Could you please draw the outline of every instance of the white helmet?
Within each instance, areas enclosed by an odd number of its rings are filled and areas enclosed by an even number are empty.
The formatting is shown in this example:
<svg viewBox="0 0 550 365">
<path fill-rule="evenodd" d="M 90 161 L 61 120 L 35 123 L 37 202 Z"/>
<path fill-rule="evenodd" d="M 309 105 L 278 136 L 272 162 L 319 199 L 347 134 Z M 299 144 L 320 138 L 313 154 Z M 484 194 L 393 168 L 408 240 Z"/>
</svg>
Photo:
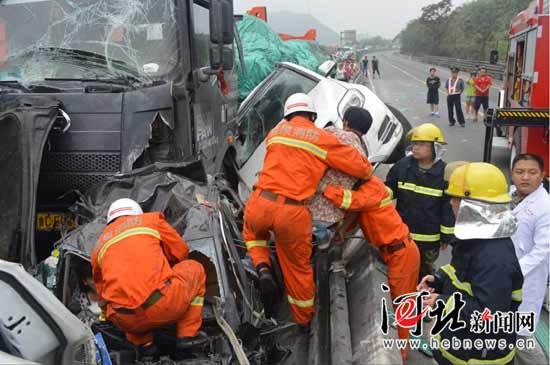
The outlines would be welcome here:
<svg viewBox="0 0 550 365">
<path fill-rule="evenodd" d="M 107 216 L 107 223 L 109 223 L 115 219 L 121 216 L 136 215 L 140 215 L 144 213 L 140 206 L 137 202 L 131 199 L 126 198 L 122 198 L 115 201 L 110 205 Z"/>
<path fill-rule="evenodd" d="M 316 110 L 313 101 L 309 95 L 302 93 L 295 93 L 288 97 L 285 103 L 284 112 L 284 116 L 285 118 L 291 114 L 298 112 L 307 112 L 312 113 L 316 115 Z"/>
</svg>

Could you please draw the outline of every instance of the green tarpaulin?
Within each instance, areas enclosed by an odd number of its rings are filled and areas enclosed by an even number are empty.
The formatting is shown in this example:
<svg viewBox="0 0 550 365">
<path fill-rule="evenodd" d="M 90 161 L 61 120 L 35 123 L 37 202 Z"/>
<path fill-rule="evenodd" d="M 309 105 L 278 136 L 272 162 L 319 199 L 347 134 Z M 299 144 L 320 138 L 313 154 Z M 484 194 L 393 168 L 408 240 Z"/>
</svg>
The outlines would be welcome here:
<svg viewBox="0 0 550 365">
<path fill-rule="evenodd" d="M 277 33 L 272 30 L 267 23 L 253 16 L 244 16 L 242 20 L 237 23 L 237 28 L 242 42 L 246 75 L 244 73 L 241 67 L 238 52 L 235 52 L 239 87 L 239 97 L 241 101 L 263 80 L 273 71 L 277 62 L 292 62 L 307 68 L 311 70 L 316 71 L 319 65 L 329 57 L 324 56 L 317 45 L 312 42 L 301 40 L 282 41 L 279 37 Z"/>
</svg>

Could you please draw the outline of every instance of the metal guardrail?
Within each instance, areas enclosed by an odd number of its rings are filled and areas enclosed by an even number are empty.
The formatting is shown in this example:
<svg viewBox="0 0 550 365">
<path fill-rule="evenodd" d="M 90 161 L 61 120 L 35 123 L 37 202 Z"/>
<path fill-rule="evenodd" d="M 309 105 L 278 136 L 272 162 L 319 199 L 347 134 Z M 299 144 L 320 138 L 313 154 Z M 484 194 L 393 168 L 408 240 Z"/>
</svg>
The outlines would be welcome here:
<svg viewBox="0 0 550 365">
<path fill-rule="evenodd" d="M 505 68 L 505 64 L 492 64 L 484 61 L 468 60 L 445 57 L 433 56 L 428 55 L 424 56 L 414 56 L 412 57 L 425 63 L 430 64 L 446 67 L 458 67 L 462 71 L 466 72 L 470 72 L 477 69 L 478 67 L 483 66 L 487 69 L 487 73 L 496 79 L 503 80 Z"/>
</svg>

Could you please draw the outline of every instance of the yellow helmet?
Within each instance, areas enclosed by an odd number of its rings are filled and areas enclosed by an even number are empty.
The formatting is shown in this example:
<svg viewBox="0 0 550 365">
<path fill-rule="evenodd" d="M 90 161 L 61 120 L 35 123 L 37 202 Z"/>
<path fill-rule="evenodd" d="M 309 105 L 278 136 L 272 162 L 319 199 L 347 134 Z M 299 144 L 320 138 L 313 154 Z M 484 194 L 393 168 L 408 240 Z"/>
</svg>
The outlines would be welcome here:
<svg viewBox="0 0 550 365">
<path fill-rule="evenodd" d="M 456 197 L 482 201 L 492 203 L 507 203 L 511 201 L 511 197 L 508 192 L 508 186 L 506 178 L 499 168 L 491 164 L 479 162 L 468 163 L 459 167 L 454 170 L 449 179 L 449 185 L 446 194 Z"/>
<path fill-rule="evenodd" d="M 466 161 L 454 161 L 452 162 L 447 163 L 444 172 L 444 181 L 448 182 L 450 177 L 455 170 L 461 166 L 470 163 Z"/>
<path fill-rule="evenodd" d="M 431 123 L 424 123 L 410 130 L 407 136 L 409 140 L 413 142 L 418 141 L 437 142 L 445 145 L 445 138 L 440 128 L 435 125 Z"/>
</svg>

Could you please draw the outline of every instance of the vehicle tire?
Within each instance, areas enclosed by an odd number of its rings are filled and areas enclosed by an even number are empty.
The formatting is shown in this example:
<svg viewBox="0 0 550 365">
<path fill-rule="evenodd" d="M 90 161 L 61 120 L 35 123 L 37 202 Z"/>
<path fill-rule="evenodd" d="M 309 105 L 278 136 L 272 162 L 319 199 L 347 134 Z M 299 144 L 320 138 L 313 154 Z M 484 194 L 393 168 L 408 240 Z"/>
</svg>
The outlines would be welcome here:
<svg viewBox="0 0 550 365">
<path fill-rule="evenodd" d="M 412 128 L 411 124 L 405 116 L 398 110 L 394 107 L 387 103 L 386 105 L 399 121 L 401 124 L 403 129 L 403 133 L 400 142 L 396 146 L 392 153 L 384 163 L 391 164 L 395 163 L 405 156 L 405 152 L 407 145 L 407 139 L 406 137 L 408 133 Z"/>
</svg>

